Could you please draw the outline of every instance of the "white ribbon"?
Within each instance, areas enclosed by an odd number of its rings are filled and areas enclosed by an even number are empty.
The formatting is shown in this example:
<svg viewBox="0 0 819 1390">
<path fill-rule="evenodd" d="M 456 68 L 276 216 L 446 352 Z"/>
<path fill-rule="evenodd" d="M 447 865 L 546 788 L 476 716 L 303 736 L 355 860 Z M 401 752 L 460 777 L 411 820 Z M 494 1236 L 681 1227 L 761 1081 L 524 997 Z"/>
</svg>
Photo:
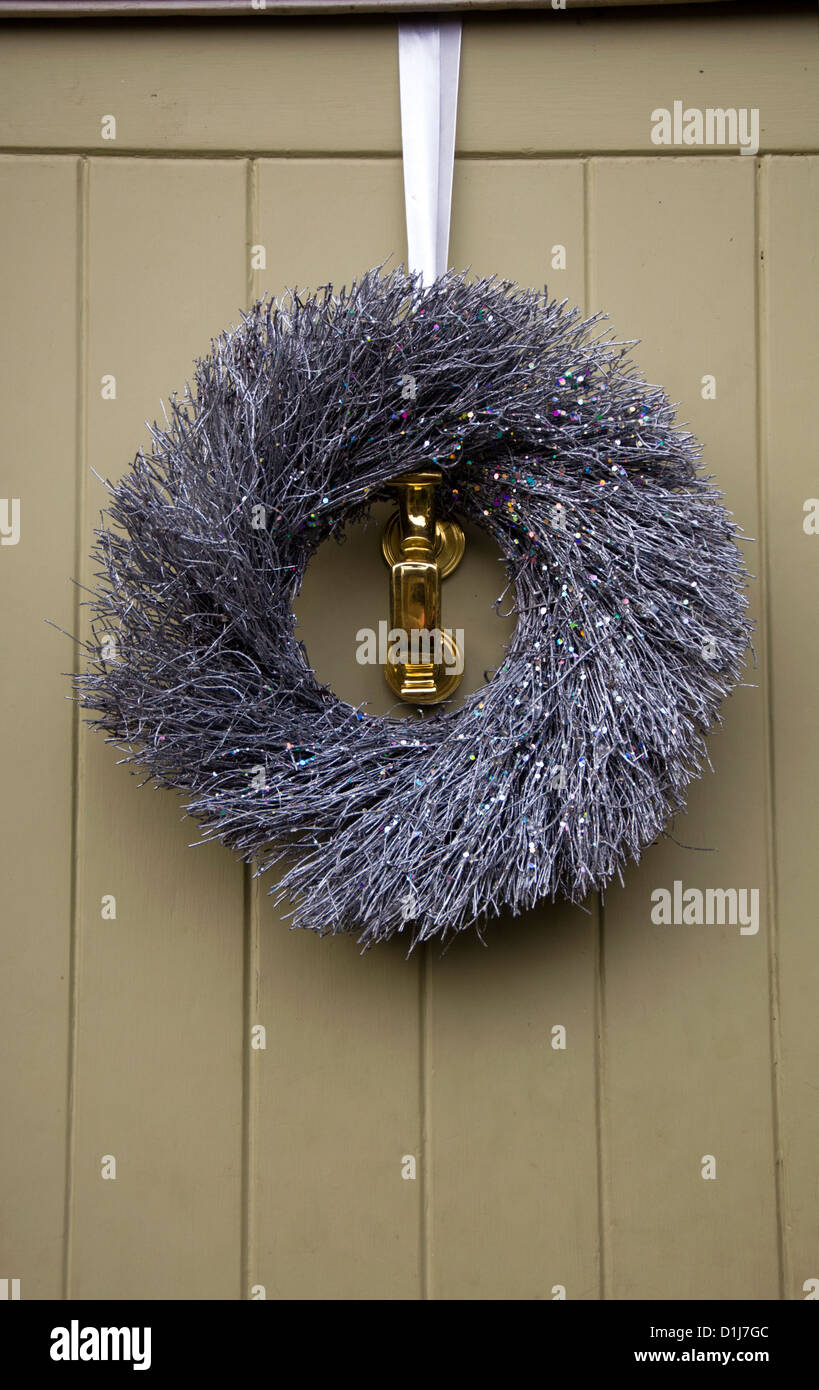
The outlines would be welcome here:
<svg viewBox="0 0 819 1390">
<path fill-rule="evenodd" d="M 409 269 L 419 272 L 426 287 L 447 270 L 461 39 L 461 20 L 440 20 L 400 21 L 398 30 L 402 144 Z"/>
</svg>

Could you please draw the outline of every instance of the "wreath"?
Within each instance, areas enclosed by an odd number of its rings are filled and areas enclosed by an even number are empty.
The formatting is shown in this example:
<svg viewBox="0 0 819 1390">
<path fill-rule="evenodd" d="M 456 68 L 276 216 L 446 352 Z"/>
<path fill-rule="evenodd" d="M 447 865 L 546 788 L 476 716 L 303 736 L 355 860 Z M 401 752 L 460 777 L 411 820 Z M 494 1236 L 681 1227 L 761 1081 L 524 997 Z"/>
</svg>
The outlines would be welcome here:
<svg viewBox="0 0 819 1390">
<path fill-rule="evenodd" d="M 415 275 L 373 270 L 348 289 L 260 301 L 196 363 L 194 385 L 171 397 L 163 422 L 111 492 L 94 544 L 97 579 L 77 696 L 99 728 L 157 785 L 184 790 L 189 815 L 263 873 L 285 861 L 271 894 L 289 902 L 293 925 L 328 933 L 355 931 L 365 947 L 403 932 L 409 943 L 450 936 L 503 911 L 520 913 L 544 898 L 578 901 L 606 884 L 659 835 L 707 758 L 705 738 L 724 696 L 738 683 L 750 632 L 738 530 L 701 465 L 695 438 L 676 427 L 667 395 L 638 376 L 627 350 L 567 306 L 509 282 L 448 273 L 426 289 Z M 504 557 L 518 622 L 501 667 L 457 711 L 440 706 L 415 719 L 375 716 L 340 699 L 318 680 L 294 631 L 292 604 L 316 547 L 363 517 L 398 475 L 421 465 L 441 469 L 440 512 L 472 520 L 491 534 Z"/>
</svg>

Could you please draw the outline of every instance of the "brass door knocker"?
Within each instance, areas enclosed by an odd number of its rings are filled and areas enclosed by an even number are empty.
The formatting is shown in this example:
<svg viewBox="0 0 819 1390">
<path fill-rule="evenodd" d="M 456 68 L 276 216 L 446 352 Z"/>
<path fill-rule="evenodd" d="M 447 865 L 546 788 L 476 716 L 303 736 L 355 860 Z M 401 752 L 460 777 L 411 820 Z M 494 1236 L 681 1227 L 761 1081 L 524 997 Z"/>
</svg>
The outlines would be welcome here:
<svg viewBox="0 0 819 1390">
<path fill-rule="evenodd" d="M 450 632 L 441 628 L 441 581 L 458 566 L 465 550 L 465 534 L 456 521 L 435 520 L 435 490 L 443 478 L 438 469 L 424 469 L 403 474 L 389 485 L 397 492 L 398 509 L 385 528 L 382 543 L 383 556 L 390 567 L 390 625 L 388 658 L 384 670 L 388 685 L 400 699 L 416 704 L 434 704 L 451 697 L 463 675 L 463 652 Z"/>
</svg>

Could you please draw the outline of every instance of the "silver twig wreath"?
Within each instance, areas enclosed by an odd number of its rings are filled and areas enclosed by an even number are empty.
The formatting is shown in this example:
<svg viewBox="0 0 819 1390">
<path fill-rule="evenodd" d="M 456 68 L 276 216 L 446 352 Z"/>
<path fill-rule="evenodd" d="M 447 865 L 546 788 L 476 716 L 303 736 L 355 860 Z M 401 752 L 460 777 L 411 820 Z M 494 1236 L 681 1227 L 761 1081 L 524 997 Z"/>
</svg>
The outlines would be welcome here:
<svg viewBox="0 0 819 1390">
<path fill-rule="evenodd" d="M 595 320 L 514 284 L 450 273 L 425 290 L 415 275 L 374 270 L 347 290 L 259 303 L 197 363 L 193 388 L 170 400 L 165 422 L 111 493 L 93 550 L 97 569 L 86 669 L 75 678 L 78 697 L 101 729 L 158 785 L 182 789 L 205 838 L 218 837 L 263 872 L 283 858 L 287 869 L 271 891 L 291 902 L 294 925 L 328 933 L 355 931 L 365 946 L 404 932 L 409 943 L 449 936 L 504 910 L 518 913 L 545 897 L 579 900 L 605 885 L 658 836 L 707 757 L 704 738 L 726 693 L 738 682 L 750 631 L 738 531 L 709 480 L 698 472 L 699 445 L 677 427 L 665 392 L 645 384 L 627 360 L 627 346 L 590 333 Z M 320 685 L 295 634 L 291 605 L 316 546 L 362 517 L 397 475 L 424 462 L 442 469 L 441 512 L 465 516 L 492 533 L 505 559 L 518 622 L 502 667 L 457 712 L 440 707 L 419 720 L 372 716 Z M 413 377 L 415 400 L 403 399 L 401 381 Z"/>
</svg>

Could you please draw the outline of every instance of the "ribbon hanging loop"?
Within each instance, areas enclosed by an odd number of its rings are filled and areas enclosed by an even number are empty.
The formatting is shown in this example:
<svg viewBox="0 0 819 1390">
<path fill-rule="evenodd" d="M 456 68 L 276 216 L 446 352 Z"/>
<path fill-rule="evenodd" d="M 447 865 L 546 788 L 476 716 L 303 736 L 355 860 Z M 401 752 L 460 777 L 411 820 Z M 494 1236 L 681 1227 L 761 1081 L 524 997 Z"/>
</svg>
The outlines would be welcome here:
<svg viewBox="0 0 819 1390">
<path fill-rule="evenodd" d="M 448 258 L 461 40 L 461 20 L 400 21 L 398 28 L 402 144 L 409 269 L 420 272 L 424 286 L 428 286 L 447 270 Z"/>
</svg>

